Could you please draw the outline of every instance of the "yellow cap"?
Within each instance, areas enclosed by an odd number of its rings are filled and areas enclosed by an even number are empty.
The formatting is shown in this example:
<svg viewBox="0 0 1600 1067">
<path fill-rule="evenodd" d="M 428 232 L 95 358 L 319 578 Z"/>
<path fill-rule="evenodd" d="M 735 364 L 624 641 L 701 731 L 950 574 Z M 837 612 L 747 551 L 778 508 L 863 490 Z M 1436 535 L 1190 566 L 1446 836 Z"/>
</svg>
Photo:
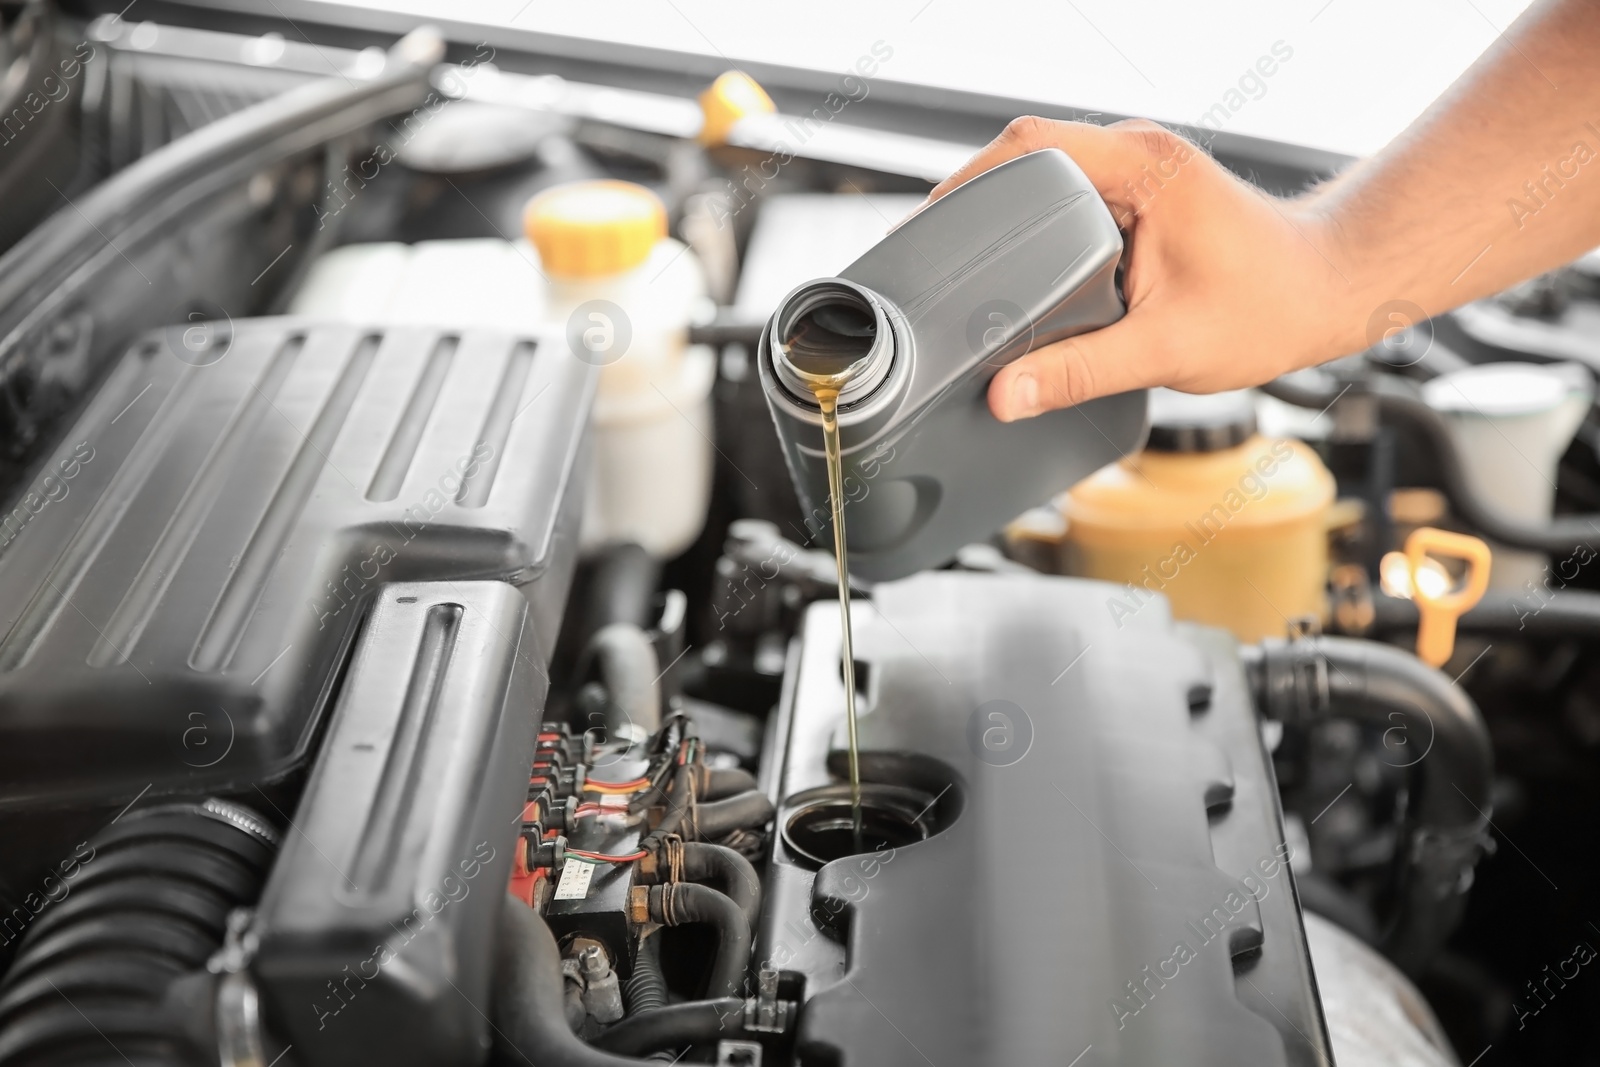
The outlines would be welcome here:
<svg viewBox="0 0 1600 1067">
<path fill-rule="evenodd" d="M 758 83 L 748 75 L 738 71 L 728 71 L 718 77 L 698 98 L 703 114 L 703 125 L 698 138 L 701 143 L 707 145 L 724 144 L 731 129 L 741 119 L 752 114 L 770 114 L 776 111 L 774 103 Z"/>
<path fill-rule="evenodd" d="M 546 272 L 561 277 L 595 277 L 626 272 L 644 263 L 654 247 L 667 233 L 666 209 L 659 197 L 641 185 L 617 180 L 577 181 L 556 186 L 532 197 L 523 212 L 524 231 L 538 252 Z"/>
</svg>

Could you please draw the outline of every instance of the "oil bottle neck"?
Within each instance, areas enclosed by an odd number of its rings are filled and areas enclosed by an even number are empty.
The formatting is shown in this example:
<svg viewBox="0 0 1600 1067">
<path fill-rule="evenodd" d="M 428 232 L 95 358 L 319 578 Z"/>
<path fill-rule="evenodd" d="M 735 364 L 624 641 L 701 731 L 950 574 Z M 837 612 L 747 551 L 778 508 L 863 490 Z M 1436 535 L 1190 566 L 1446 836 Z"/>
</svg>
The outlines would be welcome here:
<svg viewBox="0 0 1600 1067">
<path fill-rule="evenodd" d="M 844 407 L 870 396 L 888 377 L 893 362 L 894 338 L 884 300 L 868 288 L 840 279 L 824 279 L 802 285 L 783 300 L 774 316 L 769 337 L 770 353 L 777 382 L 795 401 L 815 407 L 817 390 L 837 393 L 838 405 Z"/>
</svg>

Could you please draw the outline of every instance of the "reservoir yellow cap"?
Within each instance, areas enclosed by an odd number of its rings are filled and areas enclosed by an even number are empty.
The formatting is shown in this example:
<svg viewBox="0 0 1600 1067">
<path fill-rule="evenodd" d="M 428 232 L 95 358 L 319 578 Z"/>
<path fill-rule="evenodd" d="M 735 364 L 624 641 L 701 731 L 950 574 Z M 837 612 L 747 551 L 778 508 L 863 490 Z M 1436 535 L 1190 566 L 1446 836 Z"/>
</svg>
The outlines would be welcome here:
<svg viewBox="0 0 1600 1067">
<path fill-rule="evenodd" d="M 720 145 L 726 143 L 729 132 L 740 119 L 753 114 L 770 114 L 776 111 L 773 101 L 754 79 L 741 71 L 728 71 L 718 77 L 698 98 L 703 115 L 703 125 L 697 140 L 706 145 Z"/>
<path fill-rule="evenodd" d="M 645 263 L 656 243 L 668 234 L 664 203 L 646 187 L 614 179 L 565 183 L 534 196 L 524 209 L 523 222 L 526 235 L 537 250 L 546 273 L 563 277 L 593 277 L 622 273 Z"/>
</svg>

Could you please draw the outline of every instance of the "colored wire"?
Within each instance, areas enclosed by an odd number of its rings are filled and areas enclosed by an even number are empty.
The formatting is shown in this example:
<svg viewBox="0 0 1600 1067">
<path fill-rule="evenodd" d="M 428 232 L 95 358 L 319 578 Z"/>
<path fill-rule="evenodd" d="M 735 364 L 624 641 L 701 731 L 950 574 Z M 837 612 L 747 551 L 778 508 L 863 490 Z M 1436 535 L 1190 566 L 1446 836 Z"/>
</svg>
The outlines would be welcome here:
<svg viewBox="0 0 1600 1067">
<path fill-rule="evenodd" d="M 564 854 L 593 863 L 630 863 L 643 858 L 648 854 L 644 851 L 639 851 L 627 856 L 598 853 L 568 848 Z"/>
<path fill-rule="evenodd" d="M 586 788 L 594 787 L 601 788 L 637 788 L 648 784 L 651 779 L 642 776 L 634 779 L 617 782 L 594 779 L 588 779 L 585 783 Z"/>
<path fill-rule="evenodd" d="M 586 781 L 583 788 L 585 792 L 593 792 L 605 795 L 628 795 L 640 792 L 651 787 L 653 783 L 648 779 L 641 778 L 626 783 L 617 783 Z"/>
<path fill-rule="evenodd" d="M 586 803 L 578 806 L 575 812 L 575 817 L 584 817 L 594 815 L 628 815 L 629 811 L 627 807 L 594 803 Z"/>
</svg>

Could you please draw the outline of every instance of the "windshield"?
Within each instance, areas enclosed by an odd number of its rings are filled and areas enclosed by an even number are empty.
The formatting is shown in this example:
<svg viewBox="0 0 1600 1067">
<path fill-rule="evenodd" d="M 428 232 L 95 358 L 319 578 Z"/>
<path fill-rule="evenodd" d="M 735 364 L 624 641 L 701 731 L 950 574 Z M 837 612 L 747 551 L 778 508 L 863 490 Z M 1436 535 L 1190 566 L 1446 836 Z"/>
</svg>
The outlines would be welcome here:
<svg viewBox="0 0 1600 1067">
<path fill-rule="evenodd" d="M 732 65 L 753 61 L 844 72 L 876 45 L 891 52 L 877 74 L 887 79 L 1195 125 L 1352 154 L 1372 153 L 1421 112 L 1527 5 L 1527 0 L 1462 0 L 1450 3 L 1361 0 L 1235 0 L 1225 5 L 1179 0 L 1066 0 L 1048 5 L 1034 0 L 820 0 L 805 4 L 753 4 L 740 0 L 611 0 L 596 4 L 517 0 L 461 6 L 441 0 L 354 0 L 365 5 L 443 18 L 466 18 L 535 31 L 720 56 Z"/>
</svg>

